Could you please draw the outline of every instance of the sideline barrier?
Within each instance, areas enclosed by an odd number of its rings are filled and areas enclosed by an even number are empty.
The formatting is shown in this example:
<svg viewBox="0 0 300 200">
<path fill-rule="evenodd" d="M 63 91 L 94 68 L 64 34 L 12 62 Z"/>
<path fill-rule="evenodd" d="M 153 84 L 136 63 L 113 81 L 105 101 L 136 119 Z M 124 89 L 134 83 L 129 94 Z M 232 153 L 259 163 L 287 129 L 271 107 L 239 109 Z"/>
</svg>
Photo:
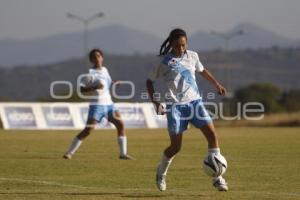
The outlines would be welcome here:
<svg viewBox="0 0 300 200">
<path fill-rule="evenodd" d="M 0 115 L 4 130 L 5 129 L 77 129 L 82 129 L 85 125 L 87 117 L 89 103 L 38 103 L 40 102 L 33 103 L 15 103 L 0 103 Z M 126 128 L 167 128 L 166 116 L 160 116 L 156 114 L 152 103 L 114 103 L 120 112 Z M 98 129 L 111 129 L 115 127 L 104 118 L 97 126 Z"/>
</svg>

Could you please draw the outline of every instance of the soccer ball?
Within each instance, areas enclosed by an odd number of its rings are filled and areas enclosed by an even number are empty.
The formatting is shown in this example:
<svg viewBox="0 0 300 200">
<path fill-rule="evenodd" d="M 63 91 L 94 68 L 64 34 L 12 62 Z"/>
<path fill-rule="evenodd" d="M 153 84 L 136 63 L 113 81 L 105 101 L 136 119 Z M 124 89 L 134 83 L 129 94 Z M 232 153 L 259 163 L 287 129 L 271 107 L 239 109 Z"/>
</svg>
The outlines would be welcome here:
<svg viewBox="0 0 300 200">
<path fill-rule="evenodd" d="M 95 77 L 93 75 L 87 74 L 85 74 L 81 76 L 80 83 L 81 86 L 86 87 L 92 86 L 94 81 L 95 81 Z"/>
<path fill-rule="evenodd" d="M 220 153 L 218 154 L 209 154 L 204 158 L 203 163 L 203 169 L 206 174 L 211 177 L 217 177 L 222 175 L 226 172 L 227 166 L 227 162 L 225 158 Z"/>
<path fill-rule="evenodd" d="M 99 85 L 101 83 L 99 79 L 98 79 L 93 75 L 89 74 L 85 74 L 81 77 L 80 81 L 80 85 L 84 87 L 95 87 Z"/>
</svg>

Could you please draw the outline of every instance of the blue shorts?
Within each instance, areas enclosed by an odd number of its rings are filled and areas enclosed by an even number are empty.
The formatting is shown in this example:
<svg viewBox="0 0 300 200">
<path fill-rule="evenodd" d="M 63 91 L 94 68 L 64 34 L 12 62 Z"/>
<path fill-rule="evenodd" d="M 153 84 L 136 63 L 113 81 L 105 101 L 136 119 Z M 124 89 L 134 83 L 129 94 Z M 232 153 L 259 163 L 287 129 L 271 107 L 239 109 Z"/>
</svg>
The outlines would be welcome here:
<svg viewBox="0 0 300 200">
<path fill-rule="evenodd" d="M 169 134 L 171 135 L 175 135 L 183 133 L 187 128 L 188 127 L 188 123 L 191 122 L 195 127 L 200 128 L 212 122 L 212 120 L 205 108 L 203 104 L 202 100 L 198 99 L 200 100 L 195 100 L 186 104 L 175 104 L 177 103 L 167 105 L 166 109 L 167 113 L 168 129 Z"/>
<path fill-rule="evenodd" d="M 104 116 L 105 117 L 108 118 L 113 117 L 114 112 L 118 111 L 114 105 L 113 104 L 111 105 L 91 105 L 89 106 L 88 119 L 93 119 L 97 121 L 98 122 L 100 122 Z"/>
</svg>

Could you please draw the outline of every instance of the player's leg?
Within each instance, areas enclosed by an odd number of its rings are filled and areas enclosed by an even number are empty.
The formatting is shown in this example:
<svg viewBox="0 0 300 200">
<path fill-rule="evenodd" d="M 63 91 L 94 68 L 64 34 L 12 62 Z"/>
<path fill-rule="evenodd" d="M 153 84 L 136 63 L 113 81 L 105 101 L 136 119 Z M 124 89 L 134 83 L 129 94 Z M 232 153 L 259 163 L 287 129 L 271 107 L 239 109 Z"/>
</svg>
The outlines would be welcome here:
<svg viewBox="0 0 300 200">
<path fill-rule="evenodd" d="M 67 159 L 71 159 L 72 157 L 79 148 L 82 143 L 82 142 L 91 132 L 95 127 L 98 121 L 100 121 L 103 116 L 103 112 L 102 111 L 101 106 L 97 105 L 91 105 L 89 108 L 88 119 L 86 125 L 86 126 L 77 136 L 76 135 L 72 141 L 68 150 L 64 155 L 63 158 Z"/>
<path fill-rule="evenodd" d="M 217 134 L 215 129 L 213 123 L 208 123 L 208 124 L 200 128 L 202 132 L 206 138 L 208 143 L 208 154 L 216 154 L 214 155 L 221 154 L 220 149 L 218 143 Z M 228 191 L 228 185 L 226 181 L 222 176 L 217 176 L 219 177 L 214 177 L 212 181 L 213 182 L 213 186 L 220 191 Z"/>
<path fill-rule="evenodd" d="M 112 113 L 108 113 L 108 121 L 112 123 L 116 127 L 117 131 L 117 141 L 119 146 L 120 156 L 119 158 L 121 159 L 128 160 L 135 160 L 135 158 L 129 155 L 128 156 L 127 149 L 127 135 L 126 137 L 124 122 L 122 121 L 120 112 L 114 109 L 110 112 Z"/>
<path fill-rule="evenodd" d="M 161 160 L 160 164 L 158 166 L 158 173 L 164 175 L 168 174 L 167 173 L 167 171 L 175 155 L 180 151 L 182 142 L 182 133 L 179 134 L 170 136 L 170 144 L 164 151 Z"/>
<path fill-rule="evenodd" d="M 89 135 L 90 135 L 91 131 L 94 130 L 98 122 L 97 121 L 97 120 L 90 118 L 92 119 L 88 119 L 86 126 L 76 137 L 77 138 L 82 141 L 83 140 Z"/>
<path fill-rule="evenodd" d="M 166 177 L 169 166 L 170 166 L 175 155 L 180 151 L 182 142 L 182 136 L 183 132 L 187 129 L 188 121 L 189 120 L 182 119 L 182 117 L 186 117 L 187 112 L 185 111 L 189 108 L 188 107 L 183 105 L 177 106 L 172 105 L 174 106 L 167 106 L 167 110 L 168 130 L 170 138 L 170 145 L 165 149 L 161 158 L 161 160 L 157 168 L 156 175 L 156 184 L 159 190 L 164 191 L 166 190 Z"/>
<path fill-rule="evenodd" d="M 182 133 L 181 133 L 174 135 L 170 135 L 170 145 L 165 149 L 164 154 L 167 158 L 171 158 L 173 157 L 180 151 L 182 142 Z"/>
<path fill-rule="evenodd" d="M 86 127 L 76 136 L 74 138 L 71 143 L 69 148 L 63 157 L 63 158 L 67 159 L 71 159 L 72 157 L 79 148 L 82 143 L 82 142 L 91 132 L 95 127 L 97 123 L 98 122 L 94 119 L 88 119 Z"/>
<path fill-rule="evenodd" d="M 208 149 L 218 149 L 219 147 L 218 140 L 215 128 L 213 123 L 211 122 L 210 122 L 205 125 L 201 127 L 200 128 L 200 129 L 205 137 L 208 143 Z"/>
<path fill-rule="evenodd" d="M 166 157 L 171 158 L 173 157 L 180 151 L 182 142 L 182 135 L 183 133 L 187 128 L 189 120 L 188 118 L 190 114 L 189 108 L 188 105 L 173 105 L 171 106 L 167 106 L 167 114 L 168 130 L 170 138 L 170 145 L 165 149 L 164 154 Z"/>
<path fill-rule="evenodd" d="M 161 160 L 157 167 L 156 174 L 156 184 L 159 190 L 161 191 L 165 191 L 166 189 L 166 177 L 168 169 L 170 166 L 175 155 L 180 151 L 182 142 L 182 133 L 179 134 L 170 136 L 170 144 L 164 151 L 162 155 Z"/>
<path fill-rule="evenodd" d="M 218 142 L 217 134 L 213 123 L 211 118 L 210 117 L 203 104 L 201 100 L 193 102 L 193 106 L 195 114 L 195 115 L 191 121 L 194 125 L 200 129 L 205 137 L 208 143 L 208 154 L 221 154 Z M 226 183 L 225 179 L 221 176 L 217 177 L 213 177 L 213 184 L 218 190 L 223 191 L 227 191 L 228 189 L 227 183 Z"/>
</svg>

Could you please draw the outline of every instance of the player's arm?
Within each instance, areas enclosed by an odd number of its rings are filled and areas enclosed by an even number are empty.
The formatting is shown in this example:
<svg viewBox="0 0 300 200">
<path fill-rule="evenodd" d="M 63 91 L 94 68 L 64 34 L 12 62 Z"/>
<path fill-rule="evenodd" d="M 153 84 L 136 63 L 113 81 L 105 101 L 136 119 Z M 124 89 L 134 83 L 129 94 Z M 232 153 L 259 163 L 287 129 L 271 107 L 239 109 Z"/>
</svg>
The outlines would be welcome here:
<svg viewBox="0 0 300 200">
<path fill-rule="evenodd" d="M 201 72 L 199 72 L 202 76 L 215 86 L 215 87 L 220 95 L 221 95 L 225 96 L 226 94 L 226 90 L 224 86 L 221 86 L 223 85 L 219 83 L 210 72 L 206 69 L 205 69 Z"/>
<path fill-rule="evenodd" d="M 165 111 L 163 105 L 159 102 L 154 99 L 154 94 L 155 92 L 153 84 L 153 81 L 149 79 L 147 79 L 146 84 L 148 95 L 149 95 L 152 102 L 155 106 L 157 114 L 163 114 L 161 115 L 165 114 Z"/>
<path fill-rule="evenodd" d="M 103 85 L 100 81 L 97 85 L 93 86 L 87 86 L 85 87 L 81 86 L 80 89 L 81 94 L 82 93 L 86 93 L 91 92 L 98 89 L 103 89 Z"/>
<path fill-rule="evenodd" d="M 115 80 L 111 82 L 114 83 L 112 84 L 118 85 L 122 84 L 122 81 L 120 80 Z"/>
<path fill-rule="evenodd" d="M 121 85 L 123 82 L 120 80 L 112 80 L 110 86 L 110 88 Z"/>
</svg>

